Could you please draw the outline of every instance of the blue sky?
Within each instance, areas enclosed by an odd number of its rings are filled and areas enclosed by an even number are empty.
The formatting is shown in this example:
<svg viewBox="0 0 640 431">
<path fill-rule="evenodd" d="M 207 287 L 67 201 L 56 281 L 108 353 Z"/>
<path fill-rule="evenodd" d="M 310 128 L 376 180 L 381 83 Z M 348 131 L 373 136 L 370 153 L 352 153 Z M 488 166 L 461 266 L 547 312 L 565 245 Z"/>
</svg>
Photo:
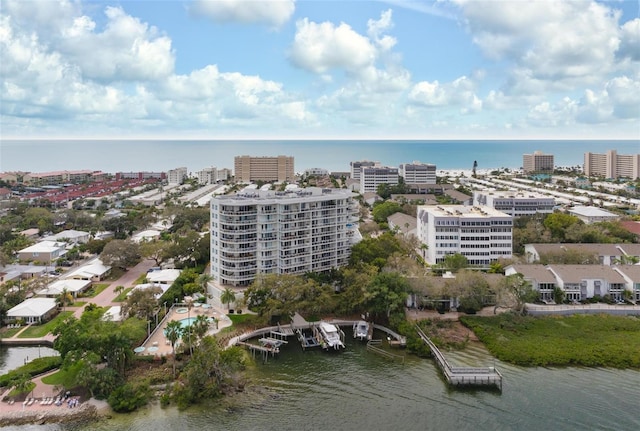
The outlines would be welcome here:
<svg viewBox="0 0 640 431">
<path fill-rule="evenodd" d="M 247 0 L 135 1 L 3 0 L 0 6 L 0 138 L 244 138 L 509 139 L 539 138 L 640 139 L 640 23 L 638 1 L 452 0 L 422 1 Z"/>
</svg>

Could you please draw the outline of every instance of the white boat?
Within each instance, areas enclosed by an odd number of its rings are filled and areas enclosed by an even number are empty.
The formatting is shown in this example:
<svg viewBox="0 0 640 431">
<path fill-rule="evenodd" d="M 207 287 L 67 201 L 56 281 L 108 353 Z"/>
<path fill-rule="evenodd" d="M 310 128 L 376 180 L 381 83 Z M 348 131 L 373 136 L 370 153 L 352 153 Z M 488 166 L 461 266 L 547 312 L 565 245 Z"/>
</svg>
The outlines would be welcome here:
<svg viewBox="0 0 640 431">
<path fill-rule="evenodd" d="M 338 350 L 345 347 L 343 340 L 344 334 L 338 327 L 332 324 L 325 322 L 320 322 L 318 329 L 319 329 L 322 339 L 322 347 L 327 350 L 330 349 Z"/>
<path fill-rule="evenodd" d="M 363 320 L 361 320 L 353 324 L 353 337 L 362 340 L 366 340 L 370 339 L 369 334 L 369 323 Z"/>
</svg>

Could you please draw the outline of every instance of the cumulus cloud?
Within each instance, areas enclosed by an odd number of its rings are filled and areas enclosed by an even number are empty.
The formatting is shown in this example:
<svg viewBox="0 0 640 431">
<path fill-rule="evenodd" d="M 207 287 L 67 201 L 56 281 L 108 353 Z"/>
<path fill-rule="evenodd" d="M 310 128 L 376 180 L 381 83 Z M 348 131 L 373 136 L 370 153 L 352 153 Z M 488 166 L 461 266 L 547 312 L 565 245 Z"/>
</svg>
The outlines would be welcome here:
<svg viewBox="0 0 640 431">
<path fill-rule="evenodd" d="M 627 22 L 621 27 L 621 41 L 617 55 L 622 58 L 628 58 L 634 61 L 640 61 L 640 18 L 635 19 Z"/>
<path fill-rule="evenodd" d="M 349 71 L 357 71 L 374 63 L 376 56 L 376 50 L 370 40 L 354 31 L 349 25 L 342 23 L 337 26 L 330 22 L 314 23 L 305 18 L 296 23 L 297 30 L 290 52 L 290 58 L 295 65 L 315 73 L 323 73 L 330 69 L 337 68 L 343 68 Z"/>
<path fill-rule="evenodd" d="M 408 96 L 409 101 L 419 106 L 432 107 L 459 107 L 462 113 L 469 113 L 476 112 L 482 109 L 482 102 L 475 93 L 477 84 L 471 79 L 465 76 L 463 76 L 449 83 L 441 84 L 437 80 L 432 82 L 424 81 L 416 83 L 411 89 Z"/>
<path fill-rule="evenodd" d="M 533 2 L 495 1 L 459 1 L 464 21 L 475 42 L 489 58 L 513 62 L 515 75 L 508 90 L 526 93 L 537 91 L 540 86 L 556 89 L 596 83 L 616 68 L 614 56 L 620 45 L 619 26 L 620 12 L 611 9 L 605 5 L 591 1 L 562 2 L 545 0 Z"/>
<path fill-rule="evenodd" d="M 260 23 L 268 25 L 276 28 L 281 26 L 289 20 L 295 9 L 295 0 L 196 0 L 190 8 L 192 14 L 205 17 L 219 23 L 226 22 L 235 22 L 247 24 Z"/>
</svg>

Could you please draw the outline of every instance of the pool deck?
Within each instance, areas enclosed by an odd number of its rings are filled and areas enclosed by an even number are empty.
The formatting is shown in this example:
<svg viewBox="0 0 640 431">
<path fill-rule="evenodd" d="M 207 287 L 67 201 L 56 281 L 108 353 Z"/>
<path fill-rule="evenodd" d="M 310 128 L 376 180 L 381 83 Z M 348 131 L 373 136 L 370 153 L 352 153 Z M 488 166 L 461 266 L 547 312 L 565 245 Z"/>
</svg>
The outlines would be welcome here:
<svg viewBox="0 0 640 431">
<path fill-rule="evenodd" d="M 210 318 L 216 318 L 218 325 L 212 323 L 206 335 L 211 335 L 215 334 L 224 328 L 232 325 L 231 321 L 223 310 L 207 304 L 209 307 L 194 304 L 191 307 L 189 311 L 185 312 L 181 309 L 188 309 L 187 304 L 175 304 L 169 311 L 167 315 L 141 346 L 145 348 L 144 351 L 135 353 L 139 355 L 153 355 L 158 357 L 172 355 L 172 348 L 169 342 L 165 337 L 164 332 L 168 322 L 173 321 L 196 317 L 200 314 Z"/>
</svg>

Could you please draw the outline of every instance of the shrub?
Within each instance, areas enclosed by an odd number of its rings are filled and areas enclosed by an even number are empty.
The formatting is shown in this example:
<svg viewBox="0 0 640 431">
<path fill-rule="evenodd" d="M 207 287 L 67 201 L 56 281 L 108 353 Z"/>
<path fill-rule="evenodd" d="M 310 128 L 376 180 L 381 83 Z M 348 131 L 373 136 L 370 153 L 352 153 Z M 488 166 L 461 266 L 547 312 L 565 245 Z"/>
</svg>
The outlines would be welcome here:
<svg viewBox="0 0 640 431">
<path fill-rule="evenodd" d="M 37 375 L 60 367 L 62 360 L 60 356 L 47 357 L 37 358 L 27 364 L 0 376 L 0 387 L 5 387 L 18 375 L 25 373 L 32 377 Z"/>
<path fill-rule="evenodd" d="M 108 398 L 108 402 L 112 409 L 117 412 L 122 413 L 130 412 L 134 411 L 148 403 L 150 395 L 150 390 L 147 384 L 134 385 L 129 383 L 127 383 L 115 389 Z"/>
</svg>

